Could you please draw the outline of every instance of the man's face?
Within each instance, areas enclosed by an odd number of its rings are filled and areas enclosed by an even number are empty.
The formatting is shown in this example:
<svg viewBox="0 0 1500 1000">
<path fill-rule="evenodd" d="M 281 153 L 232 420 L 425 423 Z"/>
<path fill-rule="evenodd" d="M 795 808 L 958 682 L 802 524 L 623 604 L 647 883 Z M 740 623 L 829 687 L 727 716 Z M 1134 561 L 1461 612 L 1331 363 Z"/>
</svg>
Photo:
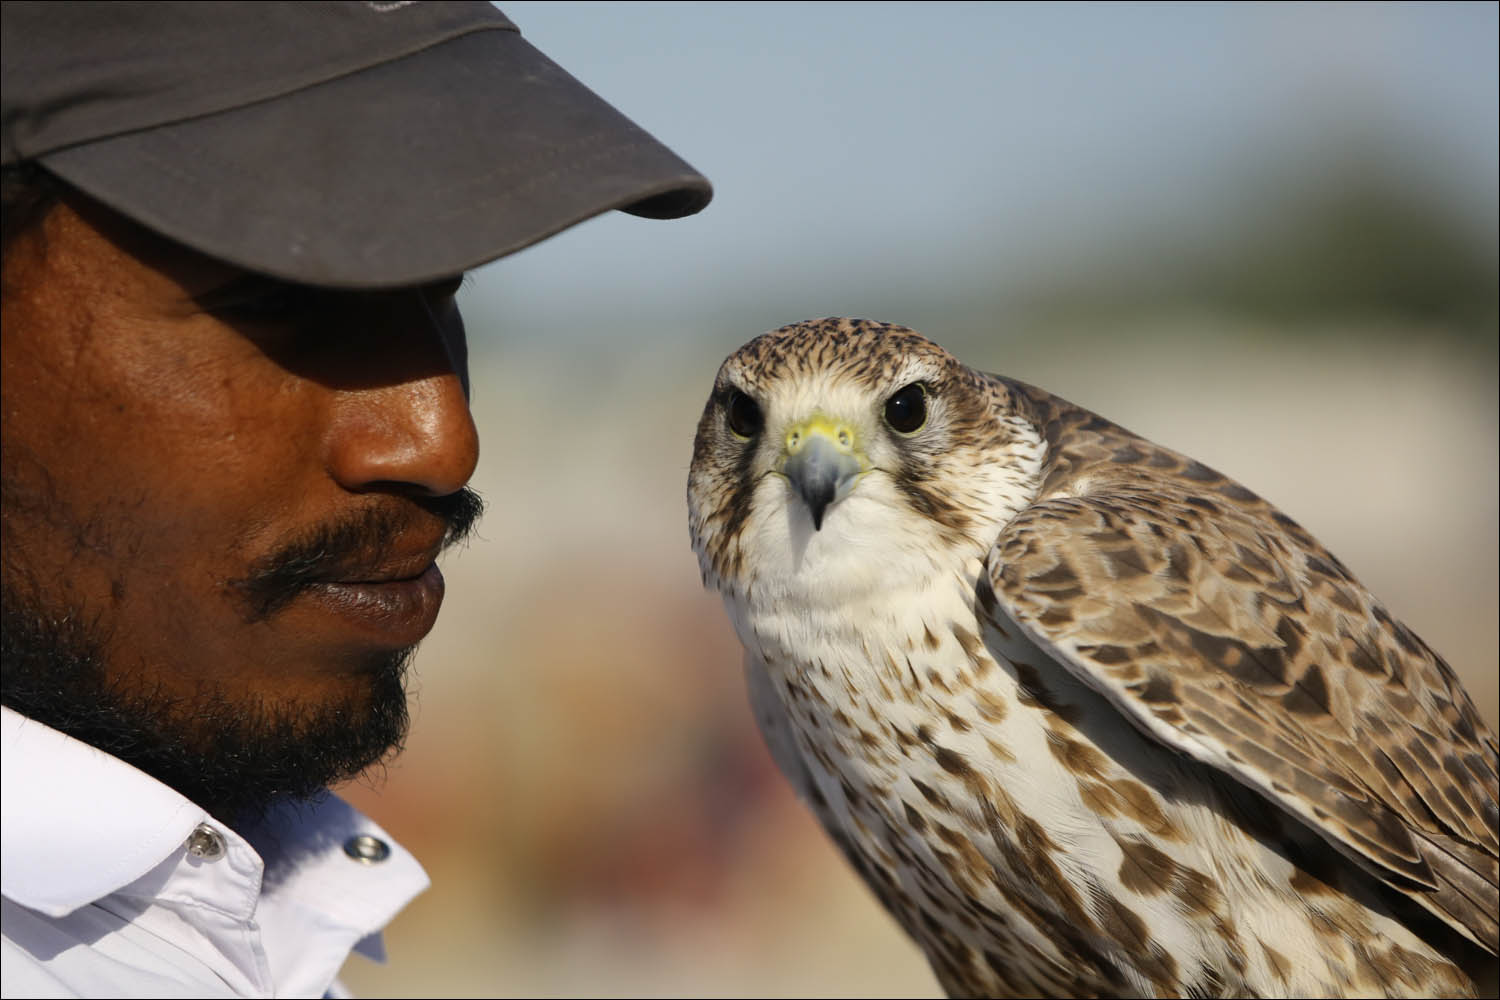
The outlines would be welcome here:
<svg viewBox="0 0 1500 1000">
<path fill-rule="evenodd" d="M 6 704 L 127 758 L 215 811 L 252 808 L 279 794 L 304 794 L 377 760 L 404 732 L 403 666 L 406 653 L 432 626 L 443 595 L 435 555 L 477 517 L 477 503 L 464 488 L 477 463 L 477 436 L 460 376 L 462 331 L 452 299 L 457 284 L 363 293 L 320 292 L 263 279 L 172 244 L 81 198 L 68 198 L 10 248 L 5 261 L 3 307 L 3 542 Z"/>
</svg>

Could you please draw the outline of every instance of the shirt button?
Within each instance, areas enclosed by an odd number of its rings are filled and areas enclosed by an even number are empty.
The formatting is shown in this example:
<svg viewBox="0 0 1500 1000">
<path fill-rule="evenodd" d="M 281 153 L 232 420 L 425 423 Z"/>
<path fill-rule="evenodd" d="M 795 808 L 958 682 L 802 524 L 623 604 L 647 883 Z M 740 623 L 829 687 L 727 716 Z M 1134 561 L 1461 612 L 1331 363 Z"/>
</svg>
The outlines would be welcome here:
<svg viewBox="0 0 1500 1000">
<path fill-rule="evenodd" d="M 374 864 L 384 860 L 391 854 L 391 848 L 386 842 L 374 836 L 367 834 L 360 834 L 349 838 L 343 845 L 344 852 L 352 859 L 367 864 Z"/>
<path fill-rule="evenodd" d="M 202 860 L 215 861 L 225 854 L 225 845 L 223 836 L 207 823 L 200 823 L 187 838 L 186 845 L 189 854 Z"/>
</svg>

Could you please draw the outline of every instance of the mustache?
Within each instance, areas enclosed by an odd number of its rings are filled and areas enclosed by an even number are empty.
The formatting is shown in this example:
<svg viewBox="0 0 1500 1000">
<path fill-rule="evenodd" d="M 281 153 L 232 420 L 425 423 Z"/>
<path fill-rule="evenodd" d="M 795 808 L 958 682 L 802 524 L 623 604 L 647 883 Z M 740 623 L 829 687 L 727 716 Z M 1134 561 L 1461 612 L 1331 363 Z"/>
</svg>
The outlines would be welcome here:
<svg viewBox="0 0 1500 1000">
<path fill-rule="evenodd" d="M 408 504 L 400 508 L 385 506 L 368 508 L 336 517 L 289 538 L 269 554 L 255 561 L 246 577 L 229 582 L 244 600 L 247 622 L 256 622 L 270 617 L 310 587 L 325 582 L 367 578 L 392 547 L 392 540 L 411 534 L 432 532 L 435 521 L 443 527 L 438 552 L 467 541 L 484 512 L 485 503 L 478 493 L 467 487 L 441 497 L 408 498 Z"/>
</svg>

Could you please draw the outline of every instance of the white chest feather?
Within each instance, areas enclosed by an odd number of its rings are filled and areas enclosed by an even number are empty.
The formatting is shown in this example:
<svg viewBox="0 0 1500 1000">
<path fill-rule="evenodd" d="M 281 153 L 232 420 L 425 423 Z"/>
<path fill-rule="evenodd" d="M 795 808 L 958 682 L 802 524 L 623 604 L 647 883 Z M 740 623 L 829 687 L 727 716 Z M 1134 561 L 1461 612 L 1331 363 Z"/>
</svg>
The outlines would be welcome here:
<svg viewBox="0 0 1500 1000">
<path fill-rule="evenodd" d="M 762 557 L 743 598 L 726 602 L 743 644 L 756 716 L 777 759 L 883 902 L 924 946 L 949 990 L 997 995 L 1106 989 L 1123 994 L 1154 995 L 1191 983 L 1210 989 L 1250 989 L 1263 994 L 1327 994 L 1358 979 L 1360 935 L 1391 934 L 1414 954 L 1426 948 L 1399 924 L 1332 894 L 1309 900 L 1293 889 L 1297 874 L 1291 863 L 1223 817 L 1232 804 L 1259 809 L 1259 801 L 1205 779 L 1206 771 L 1141 735 L 1106 702 L 1017 635 L 999 631 L 976 607 L 983 553 L 955 554 L 932 538 L 883 530 L 884 505 L 853 497 L 818 532 L 800 531 L 793 515 L 751 524 Z M 861 550 L 872 538 L 885 540 L 880 553 Z"/>
</svg>

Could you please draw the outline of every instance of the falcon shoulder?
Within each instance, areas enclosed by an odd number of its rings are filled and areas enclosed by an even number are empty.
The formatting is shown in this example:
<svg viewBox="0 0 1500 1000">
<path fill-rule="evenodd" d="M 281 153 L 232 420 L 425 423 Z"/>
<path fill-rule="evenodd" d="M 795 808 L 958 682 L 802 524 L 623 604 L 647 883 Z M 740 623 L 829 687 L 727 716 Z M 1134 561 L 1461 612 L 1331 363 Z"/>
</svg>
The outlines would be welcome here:
<svg viewBox="0 0 1500 1000">
<path fill-rule="evenodd" d="M 1304 529 L 1264 500 L 1227 477 L 1034 387 L 992 375 L 1043 432 L 1048 446 L 1036 499 L 1005 526 L 989 553 L 980 610 L 1003 631 L 1013 627 L 1157 740 L 1246 784 L 1303 822 L 1385 884 L 1410 897 L 1491 954 L 1497 953 L 1498 744 L 1445 661 L 1397 619 Z"/>
</svg>

